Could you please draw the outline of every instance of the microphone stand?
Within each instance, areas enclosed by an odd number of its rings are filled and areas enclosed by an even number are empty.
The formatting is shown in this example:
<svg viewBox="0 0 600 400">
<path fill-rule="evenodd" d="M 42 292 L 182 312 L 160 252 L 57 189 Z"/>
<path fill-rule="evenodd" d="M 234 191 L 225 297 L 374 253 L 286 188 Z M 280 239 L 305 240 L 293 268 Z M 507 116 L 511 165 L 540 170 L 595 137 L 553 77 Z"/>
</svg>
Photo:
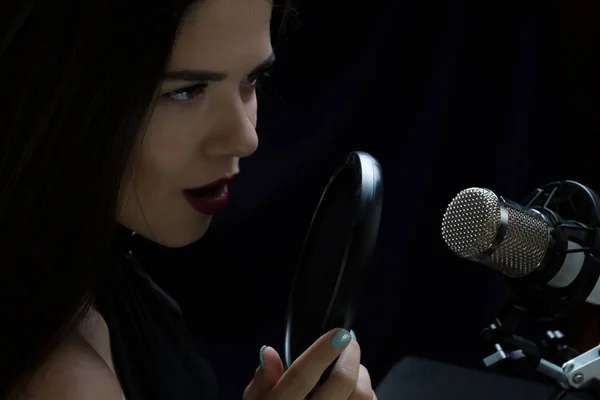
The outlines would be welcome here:
<svg viewBox="0 0 600 400">
<path fill-rule="evenodd" d="M 524 313 L 514 306 L 510 305 L 501 312 L 494 322 L 483 330 L 481 337 L 486 347 L 492 349 L 492 353 L 483 359 L 483 363 L 486 368 L 494 370 L 515 371 L 521 371 L 526 370 L 539 372 L 557 382 L 559 387 L 549 400 L 561 400 L 569 393 L 579 399 L 600 399 L 600 345 L 582 354 L 565 344 L 565 335 L 559 331 L 547 331 L 540 345 L 515 334 Z"/>
<path fill-rule="evenodd" d="M 559 387 L 549 400 L 559 400 L 570 394 L 581 399 L 600 399 L 600 345 L 582 354 L 567 345 L 564 334 L 559 331 L 547 331 L 540 345 L 519 336 L 515 333 L 524 316 L 531 317 L 533 310 L 544 310 L 533 315 L 555 317 L 563 315 L 579 304 L 584 303 L 600 279 L 600 198 L 594 191 L 575 181 L 551 182 L 532 192 L 525 200 L 526 207 L 536 209 L 556 222 L 553 237 L 559 242 L 567 243 L 569 239 L 581 245 L 581 249 L 573 250 L 557 249 L 562 256 L 572 252 L 582 252 L 587 256 L 578 277 L 569 287 L 555 293 L 550 288 L 530 287 L 525 281 L 522 292 L 517 282 L 512 288 L 518 290 L 493 323 L 483 330 L 481 335 L 484 345 L 492 352 L 482 361 L 488 369 L 523 370 L 536 371 L 554 380 Z"/>
</svg>

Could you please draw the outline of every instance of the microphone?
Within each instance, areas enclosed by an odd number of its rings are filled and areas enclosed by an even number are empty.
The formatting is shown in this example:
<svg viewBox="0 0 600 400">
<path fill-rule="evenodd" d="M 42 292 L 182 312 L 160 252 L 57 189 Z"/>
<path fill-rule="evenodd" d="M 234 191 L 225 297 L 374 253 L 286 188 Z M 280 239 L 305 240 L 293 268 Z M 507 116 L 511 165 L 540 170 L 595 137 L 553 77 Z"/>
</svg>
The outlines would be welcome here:
<svg viewBox="0 0 600 400">
<path fill-rule="evenodd" d="M 575 308 L 585 302 L 596 305 L 600 303 L 600 198 L 588 187 L 573 181 L 552 182 L 533 191 L 520 203 L 507 200 L 488 189 L 475 187 L 462 190 L 448 205 L 442 220 L 442 234 L 444 242 L 453 253 L 464 259 L 483 264 L 506 275 L 511 297 L 494 322 L 484 329 L 481 335 L 485 346 L 492 352 L 481 361 L 488 368 L 513 368 L 517 371 L 533 369 L 555 380 L 560 386 L 559 393 L 551 398 L 563 398 L 568 391 L 595 399 L 600 398 L 600 345 L 581 354 L 567 345 L 562 332 L 553 330 L 547 331 L 540 345 L 517 334 L 521 320 L 530 315 L 543 322 L 564 317 Z"/>
<path fill-rule="evenodd" d="M 560 314 L 569 308 L 584 301 L 596 305 L 600 305 L 600 264 L 597 257 L 600 253 L 598 229 L 600 218 L 600 199 L 590 188 L 573 181 L 551 183 L 535 190 L 521 204 L 505 199 L 488 189 L 475 187 L 463 190 L 450 202 L 444 214 L 442 224 L 442 236 L 448 248 L 459 257 L 485 265 L 505 275 L 515 292 L 519 292 L 528 308 L 545 308 L 545 313 Z M 555 301 L 552 307 L 541 304 Z M 559 307 L 556 302 L 562 303 Z"/>
</svg>

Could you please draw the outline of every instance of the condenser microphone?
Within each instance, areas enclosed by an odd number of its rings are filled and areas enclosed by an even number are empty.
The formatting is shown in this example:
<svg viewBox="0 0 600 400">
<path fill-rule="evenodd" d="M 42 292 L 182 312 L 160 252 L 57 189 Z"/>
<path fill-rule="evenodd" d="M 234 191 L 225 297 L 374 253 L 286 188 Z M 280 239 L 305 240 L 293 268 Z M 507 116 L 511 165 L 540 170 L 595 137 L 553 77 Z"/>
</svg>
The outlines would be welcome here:
<svg viewBox="0 0 600 400">
<path fill-rule="evenodd" d="M 527 295 L 538 296 L 538 304 L 544 300 L 560 300 L 570 305 L 582 301 L 596 305 L 600 304 L 600 265 L 597 257 L 600 253 L 600 246 L 597 239 L 598 223 L 600 216 L 600 200 L 592 190 L 576 182 L 564 181 L 549 184 L 532 192 L 522 204 L 505 199 L 488 189 L 476 187 L 463 190 L 450 202 L 444 214 L 442 224 L 442 236 L 449 249 L 459 257 L 485 265 L 504 274 L 513 286 L 527 290 Z"/>
</svg>

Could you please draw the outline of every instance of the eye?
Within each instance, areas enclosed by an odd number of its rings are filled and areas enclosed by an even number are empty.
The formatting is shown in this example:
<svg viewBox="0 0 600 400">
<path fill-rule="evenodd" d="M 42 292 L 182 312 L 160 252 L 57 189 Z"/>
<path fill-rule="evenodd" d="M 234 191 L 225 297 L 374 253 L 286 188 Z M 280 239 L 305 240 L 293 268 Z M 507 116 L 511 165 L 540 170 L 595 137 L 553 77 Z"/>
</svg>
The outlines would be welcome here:
<svg viewBox="0 0 600 400">
<path fill-rule="evenodd" d="M 198 84 L 180 89 L 166 93 L 163 96 L 168 99 L 179 102 L 191 102 L 195 100 L 202 95 L 205 91 L 208 85 L 206 82 Z"/>
</svg>

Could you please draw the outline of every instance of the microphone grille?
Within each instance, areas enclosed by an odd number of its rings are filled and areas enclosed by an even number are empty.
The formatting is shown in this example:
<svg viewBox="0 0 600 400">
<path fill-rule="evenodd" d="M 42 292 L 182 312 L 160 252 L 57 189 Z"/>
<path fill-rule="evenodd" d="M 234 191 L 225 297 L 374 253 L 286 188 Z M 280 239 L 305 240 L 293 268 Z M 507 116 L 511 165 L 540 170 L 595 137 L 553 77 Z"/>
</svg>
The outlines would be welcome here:
<svg viewBox="0 0 600 400">
<path fill-rule="evenodd" d="M 480 262 L 501 272 L 511 277 L 521 277 L 529 274 L 540 265 L 546 253 L 550 240 L 548 224 L 542 217 L 518 208 L 509 203 L 504 204 L 493 191 L 481 188 L 470 188 L 460 192 L 448 206 L 443 218 L 442 227 L 442 236 L 450 250 L 460 257 Z M 503 206 L 508 218 L 504 227 L 505 233 L 501 236 Z"/>
<path fill-rule="evenodd" d="M 493 191 L 477 188 L 470 188 L 462 191 L 451 201 L 443 217 L 442 228 L 442 235 L 448 247 L 458 256 L 469 259 L 478 257 L 487 251 L 491 246 L 497 234 L 501 219 L 501 212 L 499 199 Z"/>
</svg>

